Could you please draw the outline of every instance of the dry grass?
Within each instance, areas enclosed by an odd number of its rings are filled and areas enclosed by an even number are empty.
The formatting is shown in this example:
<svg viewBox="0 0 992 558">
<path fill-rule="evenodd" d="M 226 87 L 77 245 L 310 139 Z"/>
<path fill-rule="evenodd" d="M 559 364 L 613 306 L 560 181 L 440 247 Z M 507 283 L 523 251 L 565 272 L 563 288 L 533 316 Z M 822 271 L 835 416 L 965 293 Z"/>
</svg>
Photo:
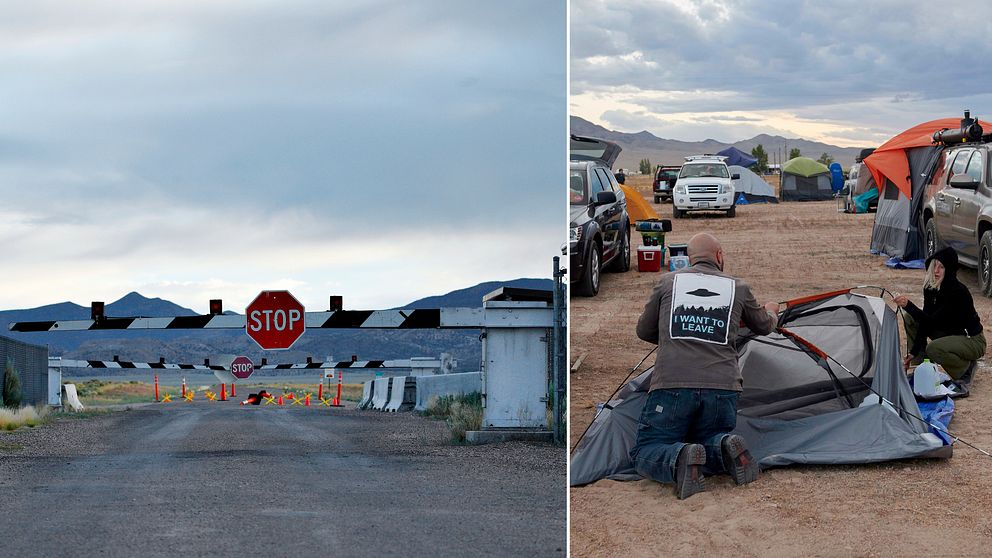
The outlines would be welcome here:
<svg viewBox="0 0 992 558">
<path fill-rule="evenodd" d="M 95 405 L 108 405 L 127 404 L 154 401 L 154 385 L 146 383 L 133 381 L 129 382 L 112 382 L 100 380 L 90 380 L 76 384 L 79 397 L 84 406 Z M 160 387 L 164 394 L 165 389 Z"/>
<path fill-rule="evenodd" d="M 452 442 L 458 444 L 465 442 L 465 432 L 482 429 L 483 412 L 480 392 L 475 392 L 467 395 L 446 395 L 432 398 L 423 414 L 429 417 L 445 420 L 450 429 Z"/>
<path fill-rule="evenodd" d="M 23 426 L 34 427 L 43 423 L 48 415 L 49 411 L 47 406 L 43 406 L 39 409 L 32 406 L 26 406 L 15 409 L 7 408 L 0 408 L 0 430 L 4 430 L 11 431 Z"/>
</svg>

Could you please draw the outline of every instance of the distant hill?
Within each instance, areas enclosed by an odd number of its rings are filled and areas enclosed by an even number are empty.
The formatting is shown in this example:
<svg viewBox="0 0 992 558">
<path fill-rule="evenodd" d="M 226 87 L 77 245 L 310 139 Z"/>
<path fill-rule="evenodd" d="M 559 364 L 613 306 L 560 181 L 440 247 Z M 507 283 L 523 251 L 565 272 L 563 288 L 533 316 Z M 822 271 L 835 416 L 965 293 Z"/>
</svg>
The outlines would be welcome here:
<svg viewBox="0 0 992 558">
<path fill-rule="evenodd" d="M 728 147 L 733 146 L 747 153 L 760 143 L 768 154 L 781 151 L 787 159 L 787 150 L 798 147 L 803 156 L 818 159 L 822 153 L 827 153 L 845 169 L 851 166 L 862 148 L 844 148 L 820 142 L 762 134 L 749 139 L 729 144 L 710 139 L 699 142 L 690 142 L 660 138 L 646 131 L 635 133 L 627 133 L 612 131 L 576 116 L 570 116 L 571 133 L 610 140 L 619 144 L 623 150 L 613 168 L 638 169 L 640 160 L 646 158 L 654 165 L 662 164 L 681 165 L 685 156 L 709 153 L 716 153 Z"/>
<path fill-rule="evenodd" d="M 509 281 L 494 281 L 486 282 L 470 287 L 450 292 L 444 295 L 426 297 L 401 307 L 404 308 L 428 308 L 451 307 L 476 307 L 481 306 L 483 296 L 501 287 L 507 287 L 552 290 L 553 281 L 549 279 L 523 278 Z"/>
<path fill-rule="evenodd" d="M 168 362 L 197 363 L 216 354 L 241 354 L 256 359 L 266 357 L 272 362 L 302 362 L 309 356 L 316 359 L 330 356 L 345 359 L 353 355 L 371 359 L 404 358 L 415 356 L 437 356 L 442 352 L 450 352 L 460 361 L 459 370 L 478 370 L 481 354 L 478 332 L 473 330 L 323 330 L 308 332 L 289 351 L 263 351 L 240 330 L 197 331 L 185 330 L 108 331 L 19 333 L 6 331 L 8 322 L 89 319 L 91 309 L 69 302 L 64 302 L 30 309 L 0 311 L 1 335 L 37 344 L 48 345 L 52 356 L 86 359 L 110 359 L 117 355 L 123 360 L 154 361 L 163 356 Z M 479 307 L 485 294 L 504 286 L 537 289 L 552 289 L 552 280 L 524 278 L 506 281 L 493 281 L 414 301 L 400 308 Z M 105 307 L 105 315 L 113 317 L 151 317 L 196 315 L 195 311 L 159 298 L 148 298 L 134 291 Z"/>
</svg>

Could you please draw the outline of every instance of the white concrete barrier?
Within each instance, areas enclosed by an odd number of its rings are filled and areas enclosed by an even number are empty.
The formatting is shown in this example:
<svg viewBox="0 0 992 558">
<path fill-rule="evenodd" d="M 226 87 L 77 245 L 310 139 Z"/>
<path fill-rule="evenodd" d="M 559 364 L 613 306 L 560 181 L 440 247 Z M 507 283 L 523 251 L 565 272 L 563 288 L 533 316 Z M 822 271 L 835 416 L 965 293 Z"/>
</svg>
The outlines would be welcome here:
<svg viewBox="0 0 992 558">
<path fill-rule="evenodd" d="M 462 373 L 416 377 L 416 401 L 415 410 L 422 411 L 426 409 L 432 398 L 446 395 L 467 394 L 482 391 L 482 372 L 470 372 Z"/>
<path fill-rule="evenodd" d="M 84 407 L 78 398 L 76 387 L 74 384 L 64 384 L 63 388 L 65 392 L 65 397 L 63 398 L 63 402 L 67 407 L 73 411 L 83 411 Z"/>
<path fill-rule="evenodd" d="M 363 383 L 363 394 L 362 398 L 358 404 L 358 409 L 364 409 L 368 408 L 372 401 L 372 397 L 374 384 L 374 380 L 370 380 Z"/>
<path fill-rule="evenodd" d="M 384 409 L 386 411 L 395 412 L 399 411 L 403 403 L 404 399 L 407 377 L 403 376 L 396 376 L 391 379 L 389 400 Z"/>
<path fill-rule="evenodd" d="M 377 378 L 374 380 L 375 384 L 373 388 L 372 402 L 371 409 L 383 410 L 388 402 L 390 378 L 388 376 L 383 378 Z"/>
</svg>

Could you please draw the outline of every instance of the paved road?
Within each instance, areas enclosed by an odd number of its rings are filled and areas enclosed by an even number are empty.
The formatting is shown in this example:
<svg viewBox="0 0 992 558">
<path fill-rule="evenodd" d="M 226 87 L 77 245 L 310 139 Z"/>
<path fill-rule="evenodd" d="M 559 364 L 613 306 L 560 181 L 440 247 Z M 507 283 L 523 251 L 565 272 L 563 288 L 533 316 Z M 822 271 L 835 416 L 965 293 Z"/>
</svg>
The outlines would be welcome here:
<svg viewBox="0 0 992 558">
<path fill-rule="evenodd" d="M 565 461 L 563 448 L 515 443 L 459 448 L 446 443 L 444 424 L 407 414 L 391 414 L 339 409 L 240 407 L 236 403 L 203 403 L 150 406 L 88 419 L 64 419 L 43 428 L 0 434 L 0 546 L 6 556 L 135 556 L 294 555 L 513 556 L 563 556 L 565 543 Z"/>
</svg>

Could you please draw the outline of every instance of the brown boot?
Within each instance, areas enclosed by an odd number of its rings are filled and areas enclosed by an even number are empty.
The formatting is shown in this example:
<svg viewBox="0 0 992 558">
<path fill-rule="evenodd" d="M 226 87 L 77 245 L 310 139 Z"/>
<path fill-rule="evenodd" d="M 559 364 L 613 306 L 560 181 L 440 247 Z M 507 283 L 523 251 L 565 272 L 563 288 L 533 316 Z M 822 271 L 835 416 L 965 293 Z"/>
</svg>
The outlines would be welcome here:
<svg viewBox="0 0 992 558">
<path fill-rule="evenodd" d="M 747 449 L 744 439 L 738 435 L 730 434 L 722 440 L 721 445 L 724 467 L 737 485 L 747 484 L 756 480 L 759 474 L 759 466 Z"/>
<path fill-rule="evenodd" d="M 701 467 L 706 461 L 706 454 L 704 446 L 697 444 L 686 444 L 681 450 L 677 458 L 675 470 L 675 492 L 678 499 L 685 499 L 692 495 L 705 490 L 705 483 Z"/>
</svg>

